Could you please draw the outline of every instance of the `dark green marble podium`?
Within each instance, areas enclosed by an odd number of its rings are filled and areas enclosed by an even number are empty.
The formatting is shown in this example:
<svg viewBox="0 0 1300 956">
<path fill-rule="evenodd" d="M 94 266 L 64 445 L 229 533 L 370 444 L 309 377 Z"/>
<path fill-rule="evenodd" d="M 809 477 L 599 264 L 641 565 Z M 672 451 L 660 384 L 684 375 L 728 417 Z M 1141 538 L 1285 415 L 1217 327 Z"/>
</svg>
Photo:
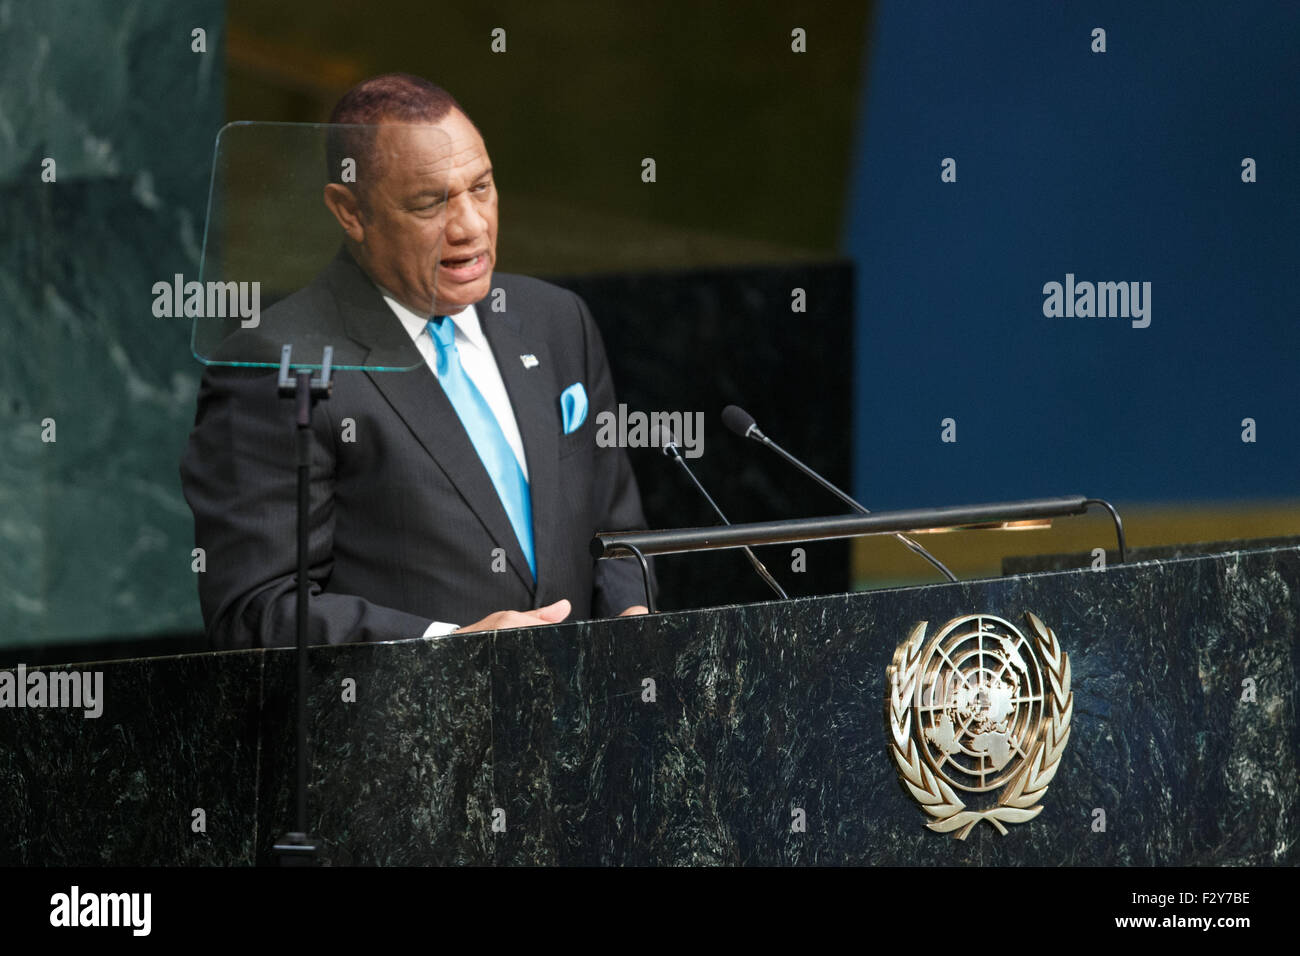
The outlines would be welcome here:
<svg viewBox="0 0 1300 956">
<path fill-rule="evenodd" d="M 312 649 L 310 825 L 332 864 L 1295 864 L 1300 858 L 1297 713 L 1300 548 L 1289 547 L 960 583 L 737 606 L 501 633 Z M 293 651 L 272 649 L 80 665 L 104 673 L 105 710 L 97 720 L 69 710 L 0 709 L 0 864 L 251 864 L 272 862 L 271 844 L 291 823 Z M 1055 630 L 1073 662 L 1072 736 L 1039 818 L 1001 835 L 982 823 L 963 841 L 925 829 L 926 818 L 898 783 L 884 722 L 885 667 L 912 625 L 981 611 L 1018 621 L 1031 610 Z M 792 832 L 794 809 L 805 813 L 806 831 Z"/>
</svg>

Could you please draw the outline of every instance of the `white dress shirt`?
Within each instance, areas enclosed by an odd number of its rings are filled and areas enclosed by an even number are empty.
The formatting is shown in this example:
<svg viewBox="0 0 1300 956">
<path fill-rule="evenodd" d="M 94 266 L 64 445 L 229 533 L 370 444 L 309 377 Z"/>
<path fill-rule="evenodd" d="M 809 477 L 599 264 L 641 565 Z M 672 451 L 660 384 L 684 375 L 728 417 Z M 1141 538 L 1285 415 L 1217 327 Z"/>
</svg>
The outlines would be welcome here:
<svg viewBox="0 0 1300 956">
<path fill-rule="evenodd" d="M 464 371 L 490 407 L 524 474 L 528 479 L 528 468 L 520 434 L 507 392 L 474 306 L 470 304 L 461 311 L 450 316 L 455 325 L 455 343 Z M 433 374 L 437 377 L 437 347 L 427 327 L 428 318 L 412 311 L 397 300 L 385 289 L 378 287 L 385 301 L 400 321 Z M 443 636 L 457 629 L 459 625 L 446 622 L 433 621 L 424 633 L 424 637 Z"/>
</svg>

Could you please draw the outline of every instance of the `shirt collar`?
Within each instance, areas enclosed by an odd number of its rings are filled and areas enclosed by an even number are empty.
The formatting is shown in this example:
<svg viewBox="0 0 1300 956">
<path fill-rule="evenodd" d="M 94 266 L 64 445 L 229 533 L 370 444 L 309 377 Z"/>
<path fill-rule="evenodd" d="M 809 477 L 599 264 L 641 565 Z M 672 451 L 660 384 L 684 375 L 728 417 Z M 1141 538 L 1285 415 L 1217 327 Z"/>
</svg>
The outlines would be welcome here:
<svg viewBox="0 0 1300 956">
<path fill-rule="evenodd" d="M 419 336 L 427 332 L 428 318 L 412 311 L 395 298 L 388 290 L 375 284 L 379 291 L 390 308 L 394 312 L 413 341 L 418 340 Z M 489 348 L 474 305 L 470 304 L 459 312 L 449 315 L 459 333 L 472 344 L 480 348 Z"/>
</svg>

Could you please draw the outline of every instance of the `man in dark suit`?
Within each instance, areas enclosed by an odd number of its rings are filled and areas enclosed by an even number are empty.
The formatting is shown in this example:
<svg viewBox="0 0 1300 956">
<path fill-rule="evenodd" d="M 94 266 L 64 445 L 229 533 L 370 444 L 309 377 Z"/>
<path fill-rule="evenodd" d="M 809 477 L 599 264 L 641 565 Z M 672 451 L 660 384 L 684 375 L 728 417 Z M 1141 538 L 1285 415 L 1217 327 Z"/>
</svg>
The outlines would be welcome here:
<svg viewBox="0 0 1300 956">
<path fill-rule="evenodd" d="M 332 124 L 373 124 L 374 136 L 331 145 L 335 181 L 325 187 L 325 201 L 344 231 L 344 249 L 312 283 L 263 314 L 257 335 L 271 344 L 310 324 L 312 336 L 363 357 L 359 364 L 407 368 L 405 372 L 338 372 L 332 396 L 316 408 L 312 428 L 309 640 L 313 643 L 387 640 L 552 623 L 572 614 L 580 618 L 645 612 L 641 571 L 631 560 L 593 562 L 587 546 L 594 531 L 645 527 L 639 493 L 624 450 L 596 444 L 594 419 L 617 405 L 601 336 L 581 298 L 529 277 L 495 274 L 497 198 L 490 160 L 479 132 L 445 91 L 419 78 L 398 74 L 366 80 L 343 97 L 331 118 Z M 221 648 L 292 644 L 296 589 L 294 429 L 291 401 L 277 397 L 275 371 L 211 366 L 202 379 L 195 426 L 180 467 L 185 493 L 195 516 L 196 544 L 207 552 L 199 594 L 210 640 Z M 339 182 L 336 154 L 341 147 L 360 154 L 356 185 Z"/>
</svg>

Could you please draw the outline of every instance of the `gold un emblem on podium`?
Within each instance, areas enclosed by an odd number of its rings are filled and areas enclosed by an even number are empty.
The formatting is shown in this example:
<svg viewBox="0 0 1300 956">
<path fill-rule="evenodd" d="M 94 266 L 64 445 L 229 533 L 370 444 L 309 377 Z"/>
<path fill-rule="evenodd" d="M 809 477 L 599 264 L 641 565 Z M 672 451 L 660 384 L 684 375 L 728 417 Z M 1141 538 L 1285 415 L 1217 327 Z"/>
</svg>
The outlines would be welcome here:
<svg viewBox="0 0 1300 956">
<path fill-rule="evenodd" d="M 1007 824 L 1031 821 L 1042 809 L 1040 802 L 1056 772 L 1069 737 L 1073 700 L 1070 688 L 1070 665 L 1053 632 L 1033 613 L 1026 613 L 1029 637 L 1005 619 L 982 613 L 953 618 L 927 642 L 927 621 L 919 622 L 897 650 L 889 667 L 886 712 L 891 751 L 904 786 L 933 818 L 927 828 L 965 839 L 978 821 L 987 821 L 1005 836 Z"/>
</svg>

